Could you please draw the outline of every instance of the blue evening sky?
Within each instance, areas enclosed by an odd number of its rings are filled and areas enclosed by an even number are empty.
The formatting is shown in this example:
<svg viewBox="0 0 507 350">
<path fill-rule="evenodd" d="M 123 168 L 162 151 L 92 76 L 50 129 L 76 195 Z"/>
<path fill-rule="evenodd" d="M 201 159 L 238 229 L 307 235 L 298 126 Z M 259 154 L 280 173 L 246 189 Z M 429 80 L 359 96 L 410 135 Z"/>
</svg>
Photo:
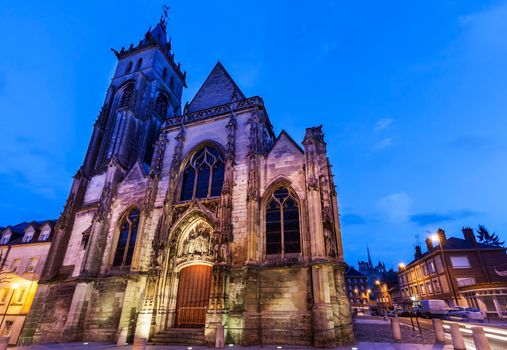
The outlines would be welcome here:
<svg viewBox="0 0 507 350">
<path fill-rule="evenodd" d="M 305 127 L 323 124 L 338 189 L 346 260 L 353 264 L 365 257 L 366 245 L 370 246 L 374 260 L 383 259 L 389 266 L 411 259 L 417 234 L 422 242 L 428 233 L 442 226 L 449 234 L 461 236 L 461 227 L 483 224 L 507 240 L 507 1 L 424 0 L 419 1 L 178 1 L 171 4 L 169 30 L 176 58 L 188 72 L 188 87 L 183 98 L 190 100 L 218 59 L 224 64 L 245 94 L 262 96 L 277 133 L 284 127 L 297 141 L 302 141 Z M 118 49 L 142 38 L 148 27 L 158 22 L 162 3 L 157 1 L 46 1 L 42 2 L 2 1 L 0 8 L 0 129 L 0 226 L 35 219 L 57 218 L 63 206 L 74 174 L 82 162 L 96 116 L 100 108 L 116 63 L 111 47 Z"/>
</svg>

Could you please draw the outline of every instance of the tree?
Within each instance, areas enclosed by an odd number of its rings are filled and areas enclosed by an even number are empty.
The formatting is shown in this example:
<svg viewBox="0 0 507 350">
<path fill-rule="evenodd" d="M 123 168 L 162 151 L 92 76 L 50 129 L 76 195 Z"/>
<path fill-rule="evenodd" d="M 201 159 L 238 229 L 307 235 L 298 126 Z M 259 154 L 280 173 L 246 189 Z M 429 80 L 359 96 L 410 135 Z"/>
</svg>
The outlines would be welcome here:
<svg viewBox="0 0 507 350">
<path fill-rule="evenodd" d="M 483 225 L 479 225 L 477 231 L 476 229 L 477 234 L 477 238 L 480 243 L 492 245 L 494 246 L 503 247 L 503 246 L 505 242 L 500 240 L 497 234 L 494 233 L 490 234 L 487 228 Z"/>
</svg>

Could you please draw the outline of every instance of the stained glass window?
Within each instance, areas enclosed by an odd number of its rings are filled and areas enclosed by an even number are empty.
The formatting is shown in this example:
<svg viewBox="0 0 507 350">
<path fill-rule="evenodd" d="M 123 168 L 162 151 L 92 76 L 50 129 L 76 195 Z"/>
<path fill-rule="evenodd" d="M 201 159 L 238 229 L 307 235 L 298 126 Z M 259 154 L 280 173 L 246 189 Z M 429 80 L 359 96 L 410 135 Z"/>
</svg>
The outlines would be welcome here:
<svg viewBox="0 0 507 350">
<path fill-rule="evenodd" d="M 221 195 L 224 177 L 224 163 L 219 151 L 209 146 L 206 146 L 195 154 L 188 163 L 183 172 L 183 176 L 180 199 L 183 200 L 190 200 L 194 198 L 202 198 L 215 197 Z"/>
<path fill-rule="evenodd" d="M 280 186 L 272 195 L 267 204 L 266 211 L 266 254 L 274 254 L 301 253 L 299 218 L 299 211 L 297 201 L 286 188 Z"/>
<path fill-rule="evenodd" d="M 120 225 L 120 231 L 118 241 L 114 258 L 113 263 L 113 267 L 130 266 L 131 264 L 137 235 L 139 220 L 139 209 L 133 209 L 124 219 Z"/>
</svg>

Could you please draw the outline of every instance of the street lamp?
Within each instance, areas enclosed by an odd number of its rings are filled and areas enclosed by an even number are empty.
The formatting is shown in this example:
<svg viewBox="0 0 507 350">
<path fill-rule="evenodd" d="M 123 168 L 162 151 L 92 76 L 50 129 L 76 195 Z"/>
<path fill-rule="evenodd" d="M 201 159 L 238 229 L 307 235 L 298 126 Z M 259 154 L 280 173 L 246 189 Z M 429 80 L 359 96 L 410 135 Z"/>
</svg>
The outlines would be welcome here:
<svg viewBox="0 0 507 350">
<path fill-rule="evenodd" d="M 13 297 L 16 291 L 19 287 L 19 284 L 17 283 L 13 283 L 12 285 L 13 291 L 10 297 L 4 313 L 1 321 L 0 322 L 0 330 L 4 321 L 9 308 Z"/>
<path fill-rule="evenodd" d="M 459 304 L 457 296 L 451 276 L 447 265 L 443 248 L 442 243 L 438 234 L 433 234 L 429 237 L 434 243 L 438 243 L 442 257 L 444 269 L 448 278 L 451 289 L 456 303 L 459 307 Z"/>
<path fill-rule="evenodd" d="M 405 269 L 406 265 L 402 262 L 401 261 L 398 265 L 399 270 L 401 270 Z"/>
</svg>

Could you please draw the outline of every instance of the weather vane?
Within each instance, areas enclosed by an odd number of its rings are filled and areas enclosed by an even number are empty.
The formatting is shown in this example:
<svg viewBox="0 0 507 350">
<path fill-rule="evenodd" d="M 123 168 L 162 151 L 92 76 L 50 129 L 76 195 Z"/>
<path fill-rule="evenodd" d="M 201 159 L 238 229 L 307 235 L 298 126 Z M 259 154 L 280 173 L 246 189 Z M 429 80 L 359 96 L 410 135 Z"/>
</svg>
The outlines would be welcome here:
<svg viewBox="0 0 507 350">
<path fill-rule="evenodd" d="M 168 17 L 168 12 L 170 8 L 169 6 L 165 5 L 162 6 L 163 12 L 163 14 L 161 16 L 160 21 L 164 26 L 165 27 L 167 23 Z"/>
</svg>

